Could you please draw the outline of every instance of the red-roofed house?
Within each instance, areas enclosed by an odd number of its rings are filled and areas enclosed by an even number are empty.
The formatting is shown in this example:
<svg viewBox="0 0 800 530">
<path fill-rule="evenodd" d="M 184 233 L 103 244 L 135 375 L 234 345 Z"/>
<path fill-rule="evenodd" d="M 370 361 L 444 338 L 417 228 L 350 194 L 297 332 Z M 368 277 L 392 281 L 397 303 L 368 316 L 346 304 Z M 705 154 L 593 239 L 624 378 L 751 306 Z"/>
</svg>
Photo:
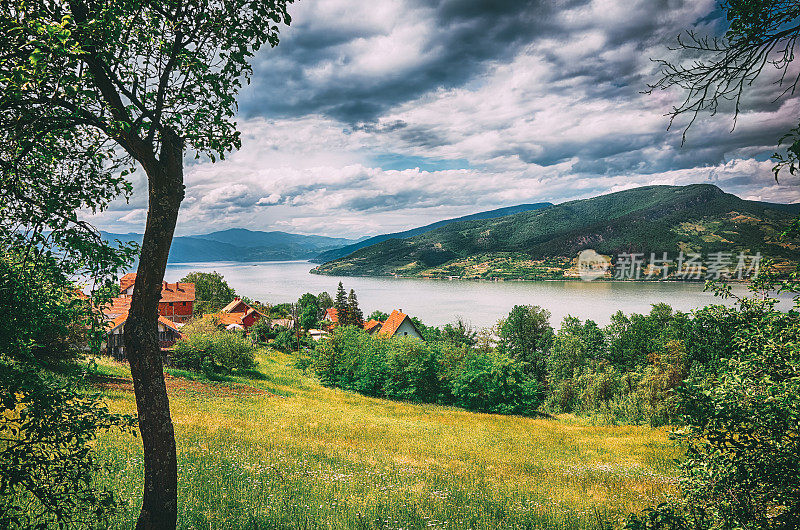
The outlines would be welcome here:
<svg viewBox="0 0 800 530">
<path fill-rule="evenodd" d="M 324 320 L 329 322 L 333 324 L 337 324 L 338 322 L 338 310 L 335 308 L 328 308 L 326 311 L 325 315 Z"/>
<path fill-rule="evenodd" d="M 410 318 L 405 314 L 398 310 L 394 310 L 378 332 L 379 335 L 387 337 L 406 336 L 418 339 L 423 340 L 422 336 L 416 328 Z"/>
<path fill-rule="evenodd" d="M 108 319 L 107 327 L 106 352 L 110 355 L 122 360 L 126 357 L 123 339 L 124 325 L 127 319 L 130 302 L 126 304 L 117 297 L 112 305 L 106 308 L 104 312 Z M 163 349 L 172 347 L 182 336 L 175 323 L 160 315 L 158 321 L 159 346 Z"/>
<path fill-rule="evenodd" d="M 372 334 L 380 330 L 383 324 L 381 321 L 372 319 L 364 323 L 364 330 L 371 334 Z"/>
<path fill-rule="evenodd" d="M 159 303 L 159 315 L 175 322 L 184 322 L 190 319 L 193 315 L 193 306 L 195 299 L 195 283 L 182 283 L 178 282 L 174 283 L 162 282 L 162 288 L 161 299 Z M 136 273 L 128 273 L 123 276 L 120 281 L 120 292 L 121 298 L 129 298 L 133 293 L 134 285 L 136 277 Z"/>
<path fill-rule="evenodd" d="M 207 315 L 203 318 L 216 318 L 222 326 L 232 329 L 237 327 L 245 329 L 248 329 L 265 316 L 237 297 L 218 313 Z"/>
</svg>

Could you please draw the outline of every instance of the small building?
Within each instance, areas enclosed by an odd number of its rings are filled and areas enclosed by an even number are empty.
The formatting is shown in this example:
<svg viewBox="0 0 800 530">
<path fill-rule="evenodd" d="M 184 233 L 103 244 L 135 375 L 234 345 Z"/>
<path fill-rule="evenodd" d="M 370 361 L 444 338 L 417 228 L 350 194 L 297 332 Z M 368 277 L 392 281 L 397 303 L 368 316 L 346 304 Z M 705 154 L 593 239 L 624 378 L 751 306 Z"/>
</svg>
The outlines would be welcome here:
<svg viewBox="0 0 800 530">
<path fill-rule="evenodd" d="M 368 332 L 369 334 L 373 334 L 377 332 L 382 328 L 383 322 L 378 320 L 372 319 L 364 323 L 364 330 Z"/>
<path fill-rule="evenodd" d="M 128 317 L 127 311 L 122 314 L 118 315 L 112 320 L 108 322 L 107 326 L 106 353 L 120 360 L 126 359 L 126 354 L 123 336 L 125 323 Z M 158 323 L 159 347 L 163 350 L 171 348 L 182 336 L 175 323 L 159 315 Z"/>
<path fill-rule="evenodd" d="M 338 324 L 338 310 L 335 308 L 328 308 L 326 311 L 325 316 L 323 320 L 328 322 L 333 325 Z"/>
<path fill-rule="evenodd" d="M 283 327 L 289 329 L 293 329 L 295 325 L 294 320 L 290 318 L 286 318 L 282 319 L 271 319 L 271 327 Z"/>
<path fill-rule="evenodd" d="M 330 334 L 327 331 L 319 329 L 315 329 L 313 328 L 308 330 L 308 333 L 311 338 L 315 341 L 319 341 Z"/>
<path fill-rule="evenodd" d="M 214 318 L 218 320 L 219 324 L 229 330 L 238 329 L 242 329 L 247 330 L 260 320 L 265 316 L 238 297 L 236 297 L 218 313 L 205 315 L 204 318 Z"/>
<path fill-rule="evenodd" d="M 159 315 L 164 317 L 174 322 L 182 323 L 192 318 L 193 314 L 193 306 L 195 299 L 195 283 L 180 283 L 182 282 L 170 283 L 164 281 L 162 284 L 161 298 L 159 302 Z M 128 273 L 123 276 L 120 281 L 120 298 L 129 298 L 132 296 L 137 273 Z"/>
<path fill-rule="evenodd" d="M 421 340 L 424 340 L 420 332 L 418 331 L 410 318 L 399 310 L 394 310 L 389 317 L 383 324 L 377 333 L 381 336 L 392 338 L 390 337 L 406 336 Z"/>
</svg>

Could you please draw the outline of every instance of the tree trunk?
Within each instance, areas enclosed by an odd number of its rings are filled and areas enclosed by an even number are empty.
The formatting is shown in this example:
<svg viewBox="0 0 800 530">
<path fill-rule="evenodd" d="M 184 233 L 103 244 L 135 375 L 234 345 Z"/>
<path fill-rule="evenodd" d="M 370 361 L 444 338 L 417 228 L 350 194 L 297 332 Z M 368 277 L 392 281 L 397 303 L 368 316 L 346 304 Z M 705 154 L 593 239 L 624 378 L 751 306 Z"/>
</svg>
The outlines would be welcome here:
<svg viewBox="0 0 800 530">
<path fill-rule="evenodd" d="M 151 167 L 145 167 L 149 185 L 149 204 L 147 220 L 129 314 L 124 330 L 124 338 L 132 375 L 144 450 L 144 480 L 143 504 L 136 529 L 174 529 L 177 522 L 177 471 L 176 448 L 158 338 L 158 308 L 167 261 L 180 205 L 184 195 L 183 178 L 183 147 L 181 139 L 172 133 L 165 133 L 163 137 L 159 162 Z"/>
</svg>

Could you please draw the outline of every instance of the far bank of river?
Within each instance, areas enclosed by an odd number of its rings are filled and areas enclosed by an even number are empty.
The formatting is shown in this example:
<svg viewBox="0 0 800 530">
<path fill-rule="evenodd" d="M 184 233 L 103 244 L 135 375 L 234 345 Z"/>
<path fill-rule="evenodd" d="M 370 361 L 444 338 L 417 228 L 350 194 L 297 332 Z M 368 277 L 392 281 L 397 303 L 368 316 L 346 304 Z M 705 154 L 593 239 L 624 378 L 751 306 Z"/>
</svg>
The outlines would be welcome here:
<svg viewBox="0 0 800 530">
<path fill-rule="evenodd" d="M 347 290 L 355 289 L 365 316 L 377 309 L 387 312 L 398 308 L 428 324 L 440 326 L 453 321 L 460 316 L 480 327 L 490 326 L 507 314 L 514 305 L 522 304 L 539 305 L 551 311 L 551 323 L 556 327 L 566 315 L 595 320 L 600 325 L 608 324 L 612 314 L 621 309 L 625 313 L 647 313 L 652 304 L 663 302 L 678 310 L 685 311 L 717 303 L 732 304 L 703 291 L 703 283 L 663 282 L 503 281 L 499 282 L 462 280 L 433 280 L 406 278 L 326 276 L 308 273 L 314 265 L 306 261 L 284 261 L 251 263 L 213 262 L 168 264 L 165 280 L 174 282 L 192 271 L 219 272 L 238 293 L 260 301 L 274 304 L 295 301 L 305 292 L 316 294 L 326 291 L 333 295 L 340 280 Z M 734 285 L 734 293 L 746 293 L 746 285 Z M 791 298 L 783 295 L 781 307 L 791 307 Z"/>
</svg>

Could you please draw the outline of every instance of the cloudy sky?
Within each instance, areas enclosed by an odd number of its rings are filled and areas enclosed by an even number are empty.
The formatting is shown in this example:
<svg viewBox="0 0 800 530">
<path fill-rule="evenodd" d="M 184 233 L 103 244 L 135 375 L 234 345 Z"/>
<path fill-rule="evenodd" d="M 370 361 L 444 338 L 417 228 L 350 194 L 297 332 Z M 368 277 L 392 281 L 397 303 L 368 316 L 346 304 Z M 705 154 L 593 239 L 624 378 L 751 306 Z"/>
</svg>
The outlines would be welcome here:
<svg viewBox="0 0 800 530">
<path fill-rule="evenodd" d="M 680 125 L 667 132 L 665 113 L 680 97 L 676 92 L 640 93 L 657 78 L 653 59 L 674 57 L 667 47 L 687 27 L 712 35 L 723 28 L 714 0 L 564 0 L 560 1 L 470 0 L 301 0 L 291 8 L 293 22 L 277 48 L 263 51 L 256 57 L 254 79 L 241 96 L 238 123 L 243 136 L 243 148 L 221 163 L 186 161 L 187 196 L 180 214 L 178 234 L 185 235 L 235 227 L 348 237 L 358 237 L 406 229 L 442 219 L 525 202 L 560 202 L 648 184 L 712 183 L 741 197 L 779 202 L 800 201 L 799 181 L 786 176 L 776 185 L 769 159 L 778 138 L 798 121 L 800 98 L 775 99 L 776 88 L 767 82 L 753 90 L 732 133 L 732 116 L 723 114 L 696 122 L 682 148 Z M 139 171 L 136 196 L 93 218 L 101 229 L 117 232 L 143 231 L 146 199 Z"/>
</svg>

